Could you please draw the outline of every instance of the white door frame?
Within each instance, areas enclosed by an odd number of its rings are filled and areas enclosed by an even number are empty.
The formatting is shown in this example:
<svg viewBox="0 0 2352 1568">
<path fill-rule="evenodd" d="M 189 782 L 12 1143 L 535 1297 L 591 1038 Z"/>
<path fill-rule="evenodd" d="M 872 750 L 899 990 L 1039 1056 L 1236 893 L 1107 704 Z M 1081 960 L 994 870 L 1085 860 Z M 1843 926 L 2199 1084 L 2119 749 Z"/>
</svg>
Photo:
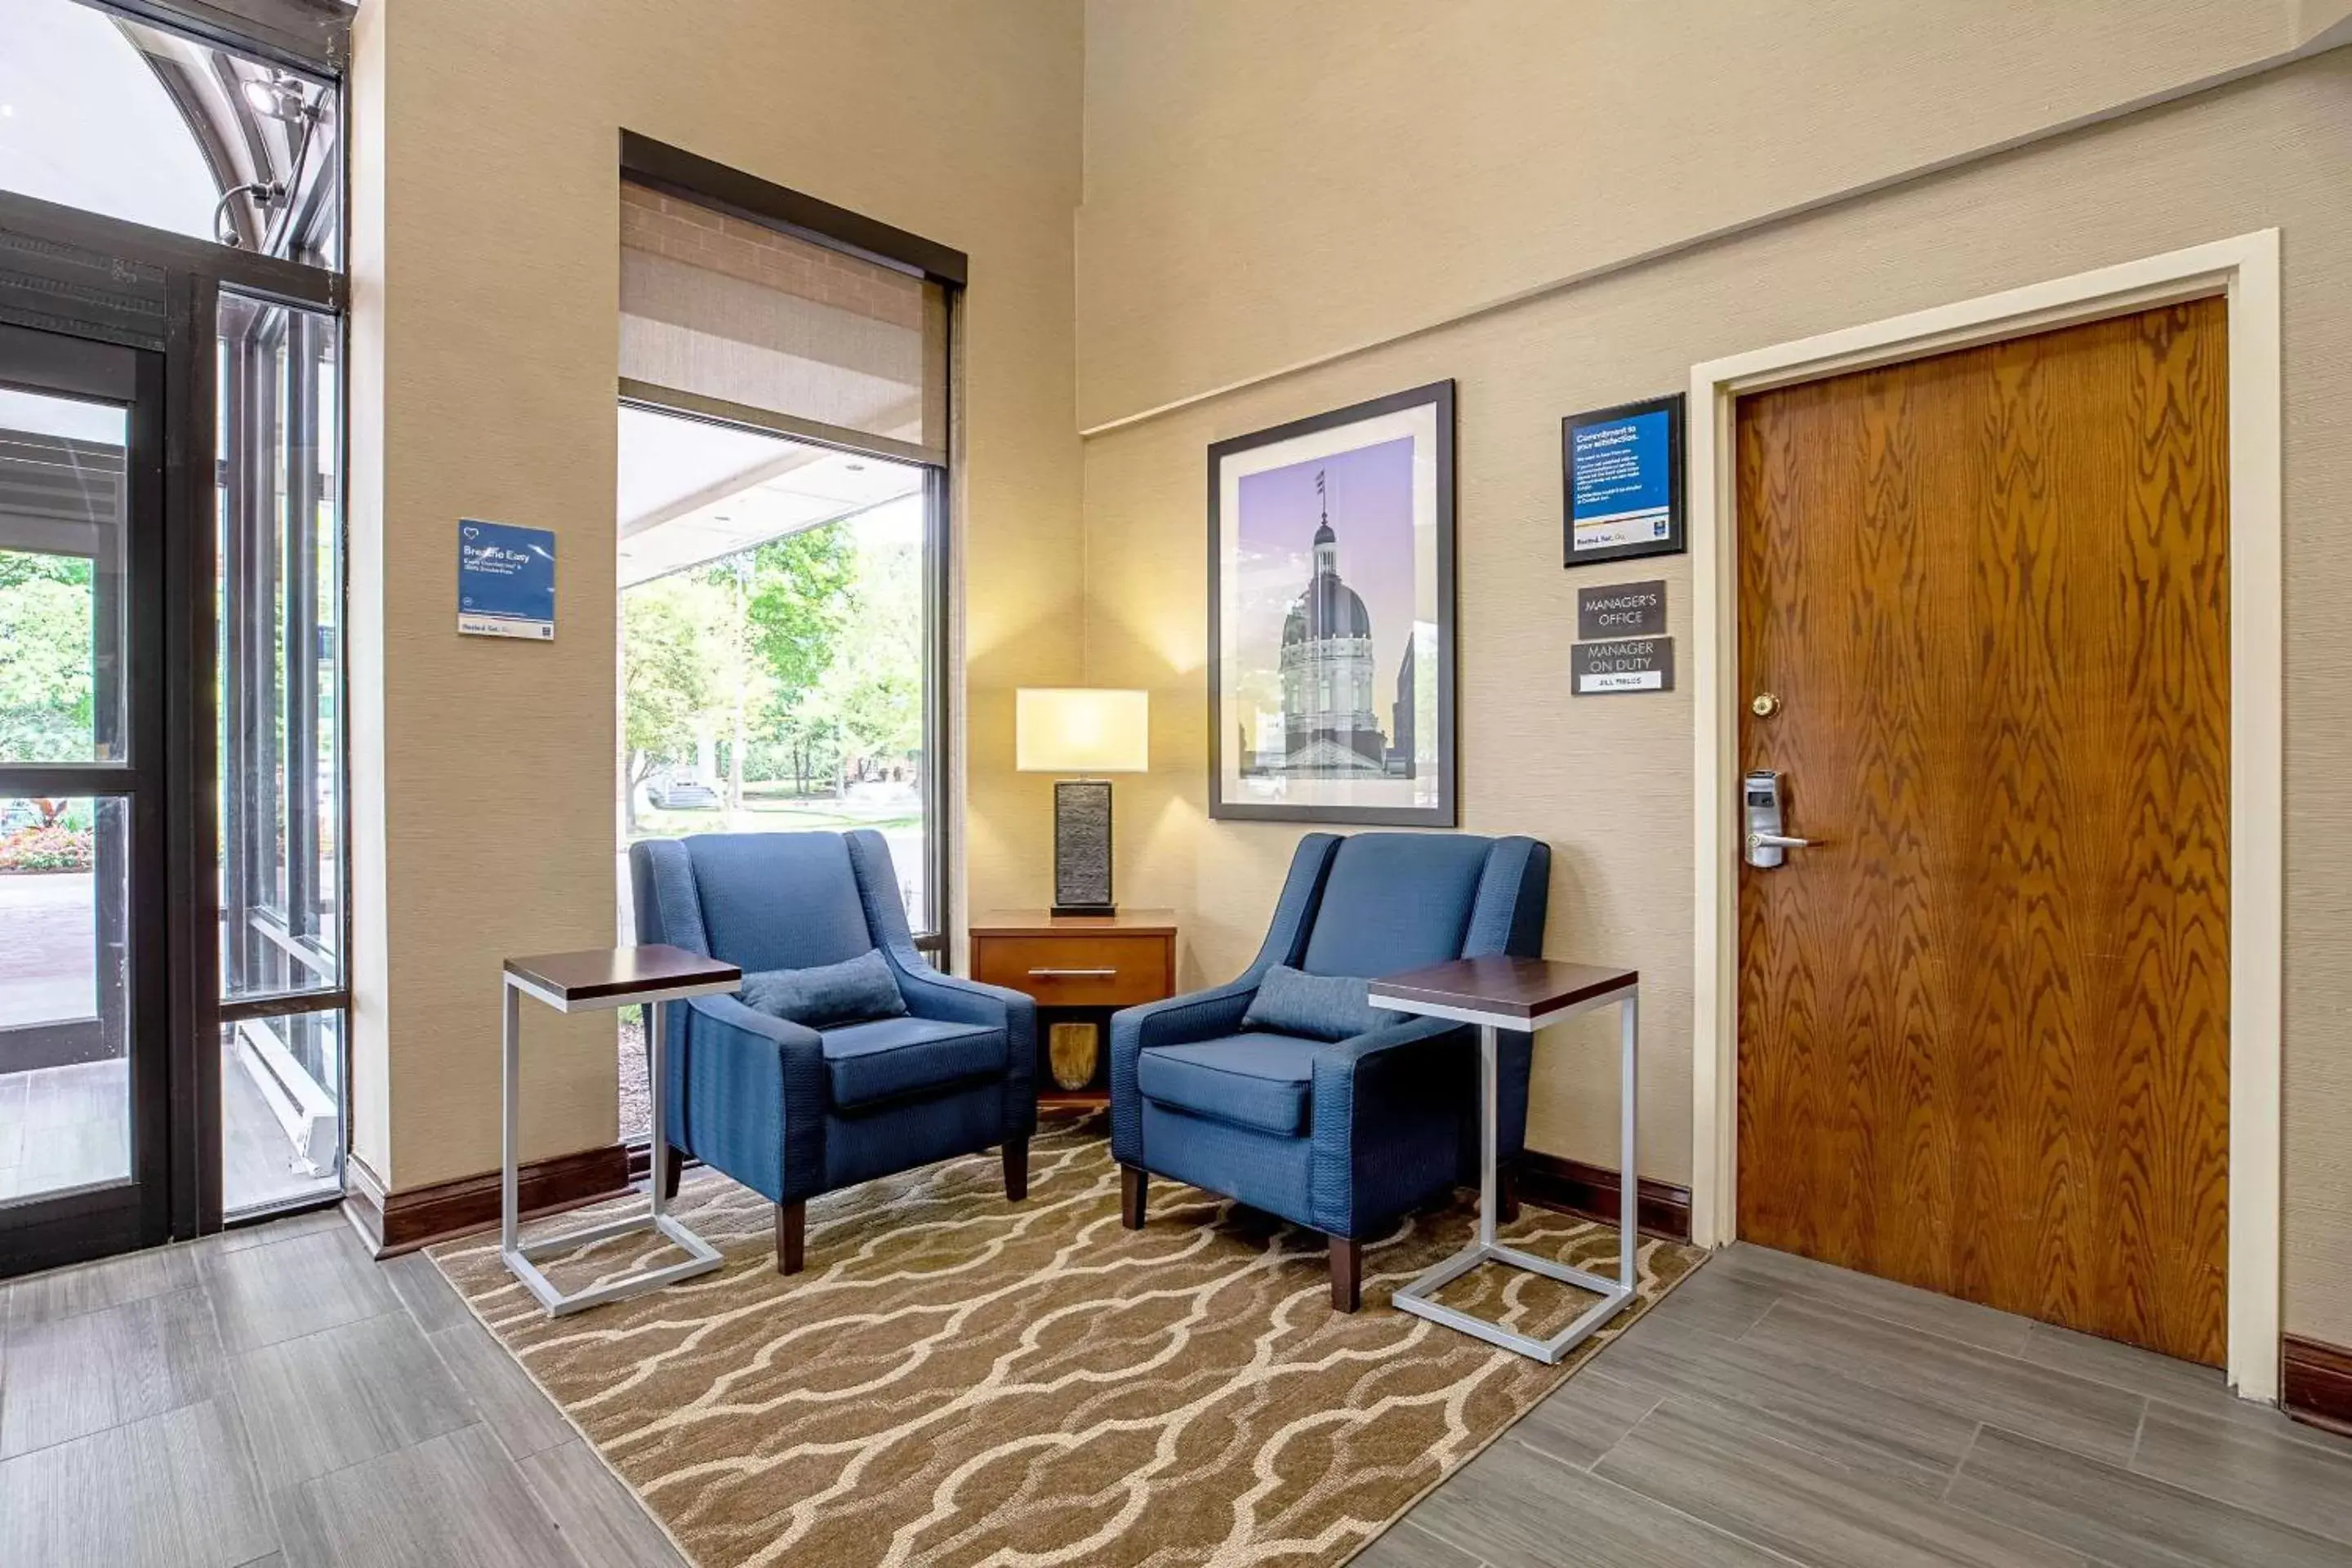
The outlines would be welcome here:
<svg viewBox="0 0 2352 1568">
<path fill-rule="evenodd" d="M 1692 1221 L 1695 1242 L 1719 1247 L 1735 1238 L 1737 1221 L 1738 716 L 1735 398 L 1751 393 L 2191 299 L 2219 296 L 2227 300 L 2230 398 L 2230 1032 L 2228 1375 L 2242 1396 L 2272 1402 L 2278 1398 L 2281 1277 L 2284 710 L 2281 336 L 2278 230 L 2269 229 L 1695 365 L 1690 382 L 1688 474 L 1693 575 L 1696 910 Z"/>
</svg>

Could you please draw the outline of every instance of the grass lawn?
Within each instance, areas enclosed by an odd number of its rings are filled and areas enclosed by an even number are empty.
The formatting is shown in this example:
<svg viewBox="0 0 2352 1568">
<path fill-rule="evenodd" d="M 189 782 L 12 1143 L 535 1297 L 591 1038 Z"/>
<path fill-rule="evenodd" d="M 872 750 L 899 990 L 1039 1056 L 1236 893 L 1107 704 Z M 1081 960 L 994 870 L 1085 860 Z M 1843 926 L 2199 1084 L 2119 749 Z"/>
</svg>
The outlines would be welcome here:
<svg viewBox="0 0 2352 1568">
<path fill-rule="evenodd" d="M 919 827 L 920 808 L 910 802 L 865 803 L 827 798 L 803 799 L 782 795 L 783 785 L 746 784 L 746 802 L 741 809 L 667 810 L 647 807 L 639 812 L 635 837 L 677 837 L 716 831 L 764 832 L 868 827 L 885 831 Z"/>
</svg>

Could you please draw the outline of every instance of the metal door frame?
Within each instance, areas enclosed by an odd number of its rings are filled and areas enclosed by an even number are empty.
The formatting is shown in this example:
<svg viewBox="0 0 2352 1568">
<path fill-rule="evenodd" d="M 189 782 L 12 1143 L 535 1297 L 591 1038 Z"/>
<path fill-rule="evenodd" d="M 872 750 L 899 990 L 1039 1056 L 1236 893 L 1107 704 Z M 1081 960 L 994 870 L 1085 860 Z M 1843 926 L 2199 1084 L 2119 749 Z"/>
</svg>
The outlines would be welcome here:
<svg viewBox="0 0 2352 1568">
<path fill-rule="evenodd" d="M 123 928 L 129 949 L 126 1039 L 130 1068 L 126 1089 L 131 1159 L 125 1181 L 0 1205 L 0 1276 L 162 1241 L 170 1234 L 173 1144 L 169 1130 L 171 906 L 161 895 L 170 879 L 169 821 L 175 772 L 168 742 L 164 683 L 168 645 L 165 549 L 166 365 L 163 353 L 75 334 L 0 322 L 0 351 L 29 352 L 51 362 L 13 377 L 0 362 L 0 384 L 42 395 L 121 407 L 126 414 L 121 521 L 124 602 L 117 621 L 121 641 L 116 701 L 94 704 L 93 729 L 115 728 L 104 710 L 115 710 L 124 761 L 29 764 L 0 763 L 0 796 L 121 798 L 126 807 Z M 101 873 L 93 873 L 100 942 L 108 935 Z"/>
<path fill-rule="evenodd" d="M 220 999 L 217 772 L 215 347 L 219 295 L 225 288 L 272 303 L 335 314 L 348 364 L 347 284 L 341 274 L 0 191 L 0 276 L 13 266 L 58 273 L 66 286 L 37 291 L 0 288 L 0 323 L 115 344 L 151 357 L 154 386 L 152 439 L 162 482 L 152 501 L 153 565 L 145 576 L 161 596 L 160 626 L 141 688 L 153 694 L 161 739 L 140 754 L 162 772 L 152 791 L 163 845 L 133 913 L 161 934 L 140 946 L 162 965 L 156 1024 L 163 1032 L 152 1101 L 138 1116 L 154 1129 L 140 1157 L 142 1211 L 137 1224 L 98 1224 L 89 1216 L 109 1207 L 92 1194 L 21 1232 L 0 1229 L 0 1277 L 222 1228 L 220 1027 L 239 1018 L 349 1006 L 348 973 L 333 990 L 226 1004 Z M 150 1158 L 163 1162 L 148 1193 Z M 348 460 L 338 460 L 338 483 L 347 483 Z M 349 1099 L 347 1029 L 342 1093 Z M 350 900 L 343 900 L 347 954 Z"/>
</svg>

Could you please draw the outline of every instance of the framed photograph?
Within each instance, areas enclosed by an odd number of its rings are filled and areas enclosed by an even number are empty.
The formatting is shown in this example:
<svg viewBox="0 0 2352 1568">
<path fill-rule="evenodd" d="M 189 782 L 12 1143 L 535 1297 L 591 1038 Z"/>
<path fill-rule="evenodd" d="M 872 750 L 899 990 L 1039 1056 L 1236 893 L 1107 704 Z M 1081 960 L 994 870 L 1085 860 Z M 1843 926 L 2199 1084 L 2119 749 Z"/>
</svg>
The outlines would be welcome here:
<svg viewBox="0 0 2352 1568">
<path fill-rule="evenodd" d="M 1448 380 L 1213 445 L 1208 452 L 1210 814 L 1213 818 L 1455 826 L 1454 383 Z"/>
<path fill-rule="evenodd" d="M 1571 416 L 1561 421 L 1565 510 L 1564 564 L 1570 568 L 1594 563 L 1683 552 L 1686 546 L 1683 466 L 1684 394 L 1675 395 Z"/>
</svg>

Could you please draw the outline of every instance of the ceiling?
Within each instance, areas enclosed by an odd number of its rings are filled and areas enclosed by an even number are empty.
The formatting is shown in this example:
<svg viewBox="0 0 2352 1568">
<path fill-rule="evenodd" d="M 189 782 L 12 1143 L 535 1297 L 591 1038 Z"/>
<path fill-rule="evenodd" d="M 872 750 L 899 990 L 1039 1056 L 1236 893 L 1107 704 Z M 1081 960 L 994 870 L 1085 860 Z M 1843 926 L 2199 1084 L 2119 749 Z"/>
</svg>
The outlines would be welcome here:
<svg viewBox="0 0 2352 1568">
<path fill-rule="evenodd" d="M 920 532 L 923 471 L 919 467 L 794 441 L 765 433 L 626 405 L 619 409 L 619 582 L 624 588 L 729 555 L 790 533 L 855 515 L 868 515 Z"/>
</svg>

